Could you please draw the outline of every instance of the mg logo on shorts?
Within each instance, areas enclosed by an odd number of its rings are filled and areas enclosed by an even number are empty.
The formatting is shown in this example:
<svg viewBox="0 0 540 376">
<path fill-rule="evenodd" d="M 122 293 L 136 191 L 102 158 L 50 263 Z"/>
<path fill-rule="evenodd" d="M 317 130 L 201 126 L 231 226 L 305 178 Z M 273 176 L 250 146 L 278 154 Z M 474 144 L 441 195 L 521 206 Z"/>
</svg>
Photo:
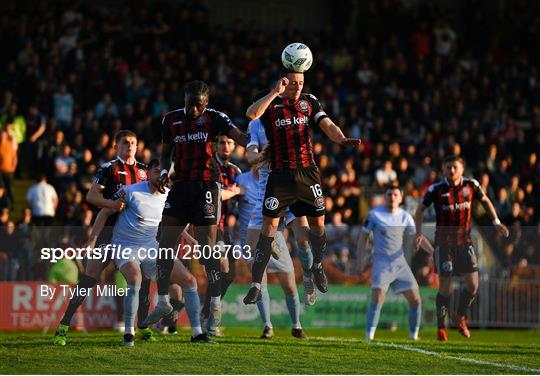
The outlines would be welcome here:
<svg viewBox="0 0 540 376">
<path fill-rule="evenodd" d="M 170 209 L 171 208 L 171 204 L 169 202 L 165 202 L 164 208 L 166 209 Z"/>
<path fill-rule="evenodd" d="M 442 267 L 443 271 L 447 272 L 451 272 L 453 269 L 453 265 L 451 261 L 445 261 L 444 263 L 443 261 Z"/>
<path fill-rule="evenodd" d="M 266 209 L 270 210 L 274 210 L 278 208 L 279 204 L 279 202 L 277 198 L 273 197 L 269 197 L 265 200 L 264 204 Z"/>
<path fill-rule="evenodd" d="M 215 210 L 215 206 L 212 204 L 205 204 L 203 207 L 203 212 L 206 216 L 210 216 L 214 214 Z"/>
<path fill-rule="evenodd" d="M 318 197 L 314 200 L 314 204 L 317 209 L 324 209 L 325 207 L 325 201 L 323 197 Z"/>
</svg>

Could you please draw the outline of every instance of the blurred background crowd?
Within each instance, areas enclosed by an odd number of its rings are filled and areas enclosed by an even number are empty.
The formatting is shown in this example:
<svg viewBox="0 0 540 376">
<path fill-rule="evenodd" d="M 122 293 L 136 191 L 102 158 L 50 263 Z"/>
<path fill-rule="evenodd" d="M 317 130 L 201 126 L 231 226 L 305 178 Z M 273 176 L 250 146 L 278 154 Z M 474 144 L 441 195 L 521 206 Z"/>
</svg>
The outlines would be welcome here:
<svg viewBox="0 0 540 376">
<path fill-rule="evenodd" d="M 334 282 L 359 282 L 354 260 L 359 227 L 371 207 L 381 203 L 381 187 L 396 180 L 405 191 L 405 209 L 412 213 L 428 186 L 439 179 L 441 158 L 450 152 L 466 159 L 466 176 L 475 177 L 493 200 L 502 221 L 511 228 L 511 237 L 505 241 L 489 235 L 489 221 L 481 208 L 475 209 L 475 222 L 495 255 L 498 272 L 539 278 L 540 250 L 540 76 L 539 70 L 540 11 L 537 3 L 514 1 L 486 8 L 486 2 L 470 0 L 446 12 L 433 2 L 387 1 L 342 1 L 315 31 L 298 31 L 293 21 L 278 30 L 261 30 L 256 23 L 239 20 L 226 27 L 210 21 L 212 9 L 203 1 L 111 2 L 36 1 L 2 3 L 0 39 L 4 58 L 0 62 L 0 279 L 45 279 L 49 265 L 39 261 L 37 249 L 44 236 L 38 229 L 51 224 L 79 229 L 55 240 L 65 244 L 81 244 L 97 210 L 84 202 L 98 165 L 114 158 L 113 140 L 115 132 L 128 128 L 138 134 L 137 160 L 147 163 L 158 151 L 161 117 L 165 112 L 183 106 L 183 84 L 194 79 L 204 79 L 211 87 L 210 106 L 227 113 L 239 128 L 247 129 L 245 112 L 255 93 L 269 87 L 279 71 L 281 49 L 292 41 L 304 42 L 313 50 L 315 63 L 305 76 L 305 92 L 313 93 L 346 135 L 364 140 L 359 152 L 331 144 L 318 130 L 314 131 L 315 149 L 325 188 L 329 245 L 327 263 L 332 264 Z M 421 285 L 435 285 L 432 259 L 422 252 L 412 257 L 413 269 Z M 237 148 L 233 162 L 247 170 L 242 147 Z M 234 218 L 229 218 L 231 236 L 238 239 Z M 294 240 L 289 240 L 294 254 Z"/>
</svg>

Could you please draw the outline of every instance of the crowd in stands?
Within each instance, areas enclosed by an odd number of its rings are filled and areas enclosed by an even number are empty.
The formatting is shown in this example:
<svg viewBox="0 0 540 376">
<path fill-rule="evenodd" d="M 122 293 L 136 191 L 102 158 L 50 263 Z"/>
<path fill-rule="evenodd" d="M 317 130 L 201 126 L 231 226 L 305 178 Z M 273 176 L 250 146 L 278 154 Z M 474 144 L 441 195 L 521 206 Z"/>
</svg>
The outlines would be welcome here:
<svg viewBox="0 0 540 376">
<path fill-rule="evenodd" d="M 429 186 L 440 178 L 441 157 L 452 152 L 466 160 L 466 175 L 476 177 L 494 202 L 503 223 L 511 228 L 511 238 L 490 242 L 503 269 L 527 269 L 540 262 L 540 76 L 536 43 L 539 36 L 539 12 L 528 11 L 515 1 L 497 14 L 487 13 L 480 2 L 472 1 L 445 14 L 430 3 L 409 9 L 406 2 L 387 0 L 361 2 L 355 17 L 334 17 L 317 32 L 298 32 L 292 24 L 289 29 L 261 31 L 255 23 L 238 22 L 228 27 L 211 24 L 204 2 L 150 2 L 143 7 L 128 1 L 119 8 L 108 2 L 43 1 L 2 4 L 0 39 L 4 56 L 0 65 L 0 279 L 44 279 L 48 266 L 39 261 L 31 228 L 53 224 L 81 229 L 71 242 L 82 243 L 97 210 L 84 200 L 99 165 L 114 158 L 113 139 L 117 130 L 130 129 L 138 135 L 137 160 L 147 162 L 159 151 L 161 115 L 183 104 L 183 83 L 200 78 L 211 86 L 210 106 L 224 112 L 244 131 L 247 127 L 245 111 L 256 93 L 270 86 L 280 70 L 280 50 L 292 40 L 308 43 L 315 56 L 313 67 L 306 73 L 304 90 L 317 96 L 330 116 L 348 136 L 363 138 L 360 151 L 337 146 L 314 129 L 314 148 L 325 188 L 329 245 L 328 261 L 345 274 L 357 273 L 354 263 L 359 226 L 372 206 L 381 202 L 381 187 L 396 180 L 405 191 L 405 208 L 412 212 Z M 24 213 L 14 213 L 14 179 L 40 179 L 26 194 Z M 434 267 L 425 253 L 413 257 L 414 272 L 421 283 L 430 284 Z M 475 210 L 476 223 L 489 227 L 490 222 L 481 208 Z M 238 146 L 234 161 L 245 169 L 244 150 Z"/>
</svg>

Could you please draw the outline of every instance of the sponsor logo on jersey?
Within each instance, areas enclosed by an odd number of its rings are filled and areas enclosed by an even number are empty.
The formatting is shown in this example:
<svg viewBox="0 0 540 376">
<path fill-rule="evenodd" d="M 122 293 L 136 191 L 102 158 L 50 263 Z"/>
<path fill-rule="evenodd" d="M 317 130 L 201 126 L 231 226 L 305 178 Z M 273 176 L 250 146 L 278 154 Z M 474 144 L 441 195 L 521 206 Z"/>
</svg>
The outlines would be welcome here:
<svg viewBox="0 0 540 376">
<path fill-rule="evenodd" d="M 209 133 L 205 132 L 200 131 L 200 132 L 185 134 L 187 135 L 179 135 L 174 138 L 174 142 L 176 143 L 191 142 L 206 142 L 208 139 Z"/>
<path fill-rule="evenodd" d="M 284 119 L 277 119 L 274 123 L 275 126 L 278 127 L 291 125 L 295 125 L 308 124 L 310 118 L 306 117 L 298 117 L 294 116 L 291 120 L 290 118 Z"/>
<path fill-rule="evenodd" d="M 265 201 L 264 203 L 265 207 L 269 210 L 274 210 L 278 208 L 279 204 L 279 202 L 277 198 L 273 197 L 268 197 Z"/>
<path fill-rule="evenodd" d="M 465 202 L 461 203 L 456 203 L 452 205 L 443 205 L 442 208 L 445 211 L 453 211 L 466 210 L 470 209 L 471 205 L 471 203 L 469 202 Z"/>
</svg>

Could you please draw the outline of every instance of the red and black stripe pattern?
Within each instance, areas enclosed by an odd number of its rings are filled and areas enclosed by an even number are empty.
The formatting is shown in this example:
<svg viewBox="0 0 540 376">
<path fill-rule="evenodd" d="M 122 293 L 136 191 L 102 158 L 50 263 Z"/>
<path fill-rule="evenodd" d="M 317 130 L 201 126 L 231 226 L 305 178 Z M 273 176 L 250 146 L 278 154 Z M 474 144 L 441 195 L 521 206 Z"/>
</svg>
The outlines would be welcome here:
<svg viewBox="0 0 540 376">
<path fill-rule="evenodd" d="M 103 197 L 107 199 L 112 199 L 115 193 L 124 186 L 133 184 L 147 180 L 147 167 L 145 164 L 137 162 L 131 165 L 127 164 L 119 158 L 117 158 L 102 165 L 96 174 L 95 182 L 103 186 Z"/>
<path fill-rule="evenodd" d="M 293 169 L 306 168 L 311 166 L 315 166 L 311 130 L 316 125 L 327 116 L 316 97 L 309 94 L 301 94 L 298 100 L 293 102 L 281 97 L 276 98 L 269 106 L 261 118 L 268 139 L 271 155 L 271 165 L 273 170 Z"/>
<path fill-rule="evenodd" d="M 184 108 L 167 113 L 164 117 L 162 123 L 162 142 L 172 146 L 175 175 L 175 180 L 180 182 L 189 181 L 219 181 L 219 170 L 212 149 L 212 144 L 220 133 L 228 134 L 232 129 L 236 128 L 229 118 L 221 112 L 207 108 L 198 119 L 190 119 L 186 117 Z"/>
<path fill-rule="evenodd" d="M 472 240 L 470 235 L 471 227 L 471 221 L 474 199 L 482 199 L 485 195 L 479 184 L 476 180 L 472 179 L 463 178 L 459 184 L 455 186 L 449 184 L 446 179 L 430 186 L 423 200 L 423 206 L 428 207 L 433 203 L 435 207 L 436 215 L 436 235 L 435 239 L 436 245 L 443 246 L 455 246 L 472 245 Z"/>
<path fill-rule="evenodd" d="M 225 189 L 231 185 L 235 183 L 237 176 L 241 174 L 240 168 L 233 164 L 229 162 L 225 163 L 220 160 L 219 156 L 216 156 L 216 161 L 217 161 L 220 174 L 220 178 L 219 182 L 222 189 Z M 218 226 L 222 231 L 225 227 L 225 219 L 230 211 L 230 206 L 231 206 L 228 202 L 224 202 L 221 208 L 221 216 L 219 220 Z"/>
</svg>

